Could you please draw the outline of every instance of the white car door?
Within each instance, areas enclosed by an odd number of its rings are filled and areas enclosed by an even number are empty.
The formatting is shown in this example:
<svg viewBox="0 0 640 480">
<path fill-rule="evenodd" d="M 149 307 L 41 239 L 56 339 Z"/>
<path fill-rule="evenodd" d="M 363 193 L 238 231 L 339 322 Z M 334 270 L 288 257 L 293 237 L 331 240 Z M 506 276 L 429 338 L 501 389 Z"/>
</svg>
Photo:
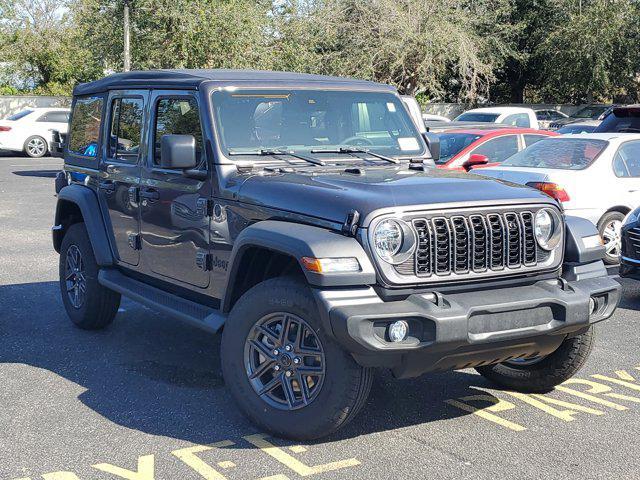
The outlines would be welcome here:
<svg viewBox="0 0 640 480">
<path fill-rule="evenodd" d="M 633 209 L 640 206 L 640 140 L 631 140 L 621 144 L 613 157 L 612 166 L 614 173 L 618 179 L 618 190 L 621 195 L 621 199 L 628 208 Z"/>
<path fill-rule="evenodd" d="M 47 131 L 52 130 L 57 130 L 62 133 L 67 133 L 69 116 L 69 112 L 65 111 L 54 110 L 43 113 L 36 121 L 39 130 L 43 128 Z"/>
</svg>

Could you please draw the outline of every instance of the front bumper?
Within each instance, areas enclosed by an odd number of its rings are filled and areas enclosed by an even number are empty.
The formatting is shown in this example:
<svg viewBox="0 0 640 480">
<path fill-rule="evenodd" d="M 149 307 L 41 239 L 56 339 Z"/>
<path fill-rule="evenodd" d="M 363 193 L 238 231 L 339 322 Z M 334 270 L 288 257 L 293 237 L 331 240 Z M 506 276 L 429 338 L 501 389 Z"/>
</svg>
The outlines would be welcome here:
<svg viewBox="0 0 640 480">
<path fill-rule="evenodd" d="M 624 256 L 624 253 L 621 257 L 620 266 L 619 272 L 621 277 L 635 279 L 640 281 L 640 259 L 636 259 Z"/>
<path fill-rule="evenodd" d="M 458 369 L 500 362 L 515 358 L 549 354 L 555 350 L 567 335 L 578 334 L 594 323 L 604 320 L 612 315 L 620 299 L 620 284 L 605 275 L 568 282 L 564 279 L 542 280 L 531 285 L 443 294 L 435 293 L 409 295 L 405 300 L 384 302 L 372 288 L 324 290 L 313 290 L 326 324 L 338 342 L 363 366 L 388 367 L 399 377 L 414 377 L 429 371 Z M 389 342 L 386 336 L 386 327 L 396 320 L 405 320 L 409 325 L 409 336 L 400 343 Z M 590 314 L 590 297 L 595 297 L 596 309 Z"/>
</svg>

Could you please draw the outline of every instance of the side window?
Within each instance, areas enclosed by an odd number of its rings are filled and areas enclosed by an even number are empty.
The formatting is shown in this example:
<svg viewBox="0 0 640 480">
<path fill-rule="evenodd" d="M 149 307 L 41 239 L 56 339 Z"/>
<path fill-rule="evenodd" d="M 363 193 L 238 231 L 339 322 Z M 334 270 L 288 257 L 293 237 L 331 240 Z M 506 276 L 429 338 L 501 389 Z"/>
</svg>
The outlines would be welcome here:
<svg viewBox="0 0 640 480">
<path fill-rule="evenodd" d="M 552 120 L 558 120 L 564 118 L 560 113 L 554 110 L 550 111 L 549 112 L 549 118 Z"/>
<path fill-rule="evenodd" d="M 614 157 L 612 166 L 617 177 L 629 177 L 640 178 L 640 141 L 630 141 L 620 146 Z"/>
<path fill-rule="evenodd" d="M 109 158 L 116 158 L 128 162 L 137 162 L 141 141 L 141 137 L 144 107 L 142 99 L 136 98 L 117 98 L 112 101 L 111 108 L 111 123 L 109 137 Z"/>
<path fill-rule="evenodd" d="M 548 110 L 543 110 L 536 112 L 536 118 L 539 120 L 547 120 L 551 119 L 550 111 Z"/>
<path fill-rule="evenodd" d="M 524 134 L 526 135 L 523 135 L 525 144 L 525 148 L 547 137 L 543 135 L 528 134 Z"/>
<path fill-rule="evenodd" d="M 73 113 L 69 133 L 69 139 L 68 150 L 74 154 L 91 157 L 96 157 L 98 152 L 98 143 L 101 124 L 101 118 L 103 103 L 103 99 L 100 97 L 78 98 L 73 109 Z"/>
<path fill-rule="evenodd" d="M 506 116 L 500 123 L 513 126 L 526 128 L 530 127 L 530 123 L 529 116 L 525 113 L 519 113 Z"/>
<path fill-rule="evenodd" d="M 40 122 L 67 123 L 70 115 L 66 112 L 52 111 L 53 112 L 48 112 L 42 115 L 37 121 Z"/>
<path fill-rule="evenodd" d="M 518 152 L 518 140 L 516 135 L 506 135 L 500 137 L 494 138 L 487 141 L 481 145 L 472 152 L 474 154 L 479 154 L 487 156 L 490 162 L 502 163 L 504 160 Z"/>
<path fill-rule="evenodd" d="M 162 98 L 157 102 L 156 109 L 156 116 L 154 128 L 154 155 L 153 159 L 154 165 L 160 165 L 160 159 L 161 139 L 163 135 L 172 134 L 191 135 L 195 137 L 196 141 L 196 162 L 201 163 L 203 139 L 197 102 L 194 98 L 178 97 L 174 98 Z"/>
</svg>

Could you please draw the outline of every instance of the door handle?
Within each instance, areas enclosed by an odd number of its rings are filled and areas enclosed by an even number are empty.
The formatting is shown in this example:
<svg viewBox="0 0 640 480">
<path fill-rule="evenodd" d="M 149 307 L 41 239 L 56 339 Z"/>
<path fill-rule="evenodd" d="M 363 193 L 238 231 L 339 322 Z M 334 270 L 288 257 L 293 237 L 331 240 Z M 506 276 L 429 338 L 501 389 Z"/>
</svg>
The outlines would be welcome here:
<svg viewBox="0 0 640 480">
<path fill-rule="evenodd" d="M 140 197 L 145 199 L 152 200 L 157 200 L 160 198 L 159 193 L 157 190 L 150 188 L 146 188 L 148 189 L 142 189 L 140 192 Z"/>
<path fill-rule="evenodd" d="M 99 189 L 102 190 L 106 191 L 111 192 L 115 190 L 115 185 L 113 181 L 109 180 L 105 181 L 103 181 L 99 183 Z"/>
</svg>

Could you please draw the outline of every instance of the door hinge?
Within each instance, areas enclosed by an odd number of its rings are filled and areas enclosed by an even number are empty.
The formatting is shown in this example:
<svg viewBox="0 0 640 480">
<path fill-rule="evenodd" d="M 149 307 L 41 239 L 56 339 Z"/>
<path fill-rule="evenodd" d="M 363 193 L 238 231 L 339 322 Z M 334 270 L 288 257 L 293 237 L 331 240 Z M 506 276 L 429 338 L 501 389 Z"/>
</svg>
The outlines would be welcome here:
<svg viewBox="0 0 640 480">
<path fill-rule="evenodd" d="M 196 255 L 196 264 L 198 268 L 204 271 L 208 271 L 212 270 L 213 264 L 213 258 L 211 254 L 203 251 L 199 251 Z"/>
<path fill-rule="evenodd" d="M 214 204 L 213 199 L 209 198 L 204 198 L 202 197 L 197 199 L 197 205 L 196 203 L 198 213 L 204 216 L 211 217 L 213 216 Z"/>
<path fill-rule="evenodd" d="M 140 250 L 141 248 L 141 241 L 140 234 L 136 233 L 130 233 L 128 236 L 128 245 L 134 250 Z"/>
<path fill-rule="evenodd" d="M 344 223 L 342 227 L 342 233 L 347 236 L 355 236 L 358 226 L 358 222 L 360 218 L 360 213 L 356 210 L 352 210 L 348 212 L 348 213 Z"/>
</svg>

